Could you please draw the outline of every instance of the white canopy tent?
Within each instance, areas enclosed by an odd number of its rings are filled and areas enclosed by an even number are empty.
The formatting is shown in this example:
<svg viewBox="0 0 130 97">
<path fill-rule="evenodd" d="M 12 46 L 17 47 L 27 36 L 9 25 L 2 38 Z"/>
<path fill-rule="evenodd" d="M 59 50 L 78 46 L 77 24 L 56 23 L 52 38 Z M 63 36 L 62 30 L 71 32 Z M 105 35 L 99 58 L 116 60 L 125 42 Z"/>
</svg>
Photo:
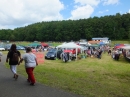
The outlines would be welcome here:
<svg viewBox="0 0 130 97">
<path fill-rule="evenodd" d="M 57 46 L 57 48 L 66 48 L 64 49 L 70 48 L 74 49 L 75 47 L 76 51 L 76 61 L 77 59 L 77 55 L 78 49 L 81 49 L 82 51 L 83 47 L 76 44 L 72 42 L 68 42 L 70 43 L 67 43 Z"/>
<path fill-rule="evenodd" d="M 130 46 L 122 46 L 124 47 L 120 47 L 123 49 L 130 50 Z"/>
<path fill-rule="evenodd" d="M 57 46 L 57 48 L 78 48 L 83 49 L 83 47 L 76 44 L 72 42 L 68 43 L 67 43 Z"/>
<path fill-rule="evenodd" d="M 126 53 L 126 58 L 130 59 L 130 55 L 129 57 L 128 52 L 130 49 L 130 45 L 127 45 L 120 48 L 127 50 Z"/>
</svg>

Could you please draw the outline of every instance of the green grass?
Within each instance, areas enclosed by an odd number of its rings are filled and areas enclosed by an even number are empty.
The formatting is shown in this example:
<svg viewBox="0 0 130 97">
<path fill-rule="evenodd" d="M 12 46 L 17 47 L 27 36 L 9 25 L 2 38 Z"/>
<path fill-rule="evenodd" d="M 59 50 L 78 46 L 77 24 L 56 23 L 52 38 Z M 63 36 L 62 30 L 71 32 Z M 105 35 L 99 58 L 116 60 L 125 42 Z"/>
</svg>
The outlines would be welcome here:
<svg viewBox="0 0 130 97">
<path fill-rule="evenodd" d="M 126 41 L 117 40 L 119 41 L 112 41 L 112 44 L 110 45 L 114 46 L 116 44 L 130 44 L 130 41 L 124 40 Z"/>
<path fill-rule="evenodd" d="M 116 61 L 111 58 L 112 57 L 106 54 L 108 53 L 103 53 L 102 58 L 103 59 L 92 58 L 88 57 L 85 59 L 78 60 L 65 63 L 60 60 L 45 60 L 43 64 L 38 64 L 40 65 L 36 67 L 34 71 L 37 82 L 39 82 L 42 84 L 60 89 L 76 94 L 81 95 L 84 97 L 130 97 L 130 63 L 127 61 L 121 56 L 119 61 Z M 18 66 L 18 73 L 24 75 L 26 78 L 27 76 L 27 75 L 24 68 L 24 64 L 22 62 L 22 64 Z M 115 43 L 128 43 L 130 42 L 121 41 L 123 42 L 116 41 L 112 43 L 114 44 Z M 7 62 L 6 65 L 7 66 L 8 66 Z"/>
<path fill-rule="evenodd" d="M 24 41 L 26 42 L 11 42 L 9 43 L 14 43 L 18 45 L 28 46 L 30 44 L 34 42 L 28 42 Z M 56 42 L 52 42 L 50 43 L 52 46 L 56 46 L 62 44 L 59 42 L 60 43 Z M 44 43 L 48 43 L 50 42 L 46 42 Z M 39 41 L 38 43 L 40 43 Z"/>
<path fill-rule="evenodd" d="M 34 72 L 35 74 L 36 80 L 41 83 L 46 85 L 60 89 L 77 94 L 81 95 L 85 97 L 129 97 L 130 95 L 130 65 L 128 61 L 126 61 L 122 56 L 119 61 L 114 61 L 111 57 L 106 54 L 103 54 L 102 59 L 92 58 L 88 58 L 75 61 L 70 61 L 72 62 L 65 63 L 60 60 L 45 60 L 44 64 L 40 64 L 40 65 L 36 67 Z M 24 65 L 22 63 L 19 67 L 18 65 L 18 73 L 23 74 L 21 75 L 27 76 L 24 69 Z"/>
</svg>

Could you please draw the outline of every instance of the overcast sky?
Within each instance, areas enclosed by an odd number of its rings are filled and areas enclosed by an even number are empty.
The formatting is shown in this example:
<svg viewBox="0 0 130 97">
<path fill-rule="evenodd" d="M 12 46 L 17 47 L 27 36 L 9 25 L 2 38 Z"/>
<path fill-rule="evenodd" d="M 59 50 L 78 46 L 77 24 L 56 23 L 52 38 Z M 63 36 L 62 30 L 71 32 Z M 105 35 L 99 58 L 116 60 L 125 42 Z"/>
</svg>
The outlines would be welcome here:
<svg viewBox="0 0 130 97">
<path fill-rule="evenodd" d="M 75 20 L 82 19 L 86 19 L 90 17 L 99 16 L 97 17 L 108 15 L 114 15 L 117 13 L 119 13 L 124 14 L 129 12 L 130 14 L 129 0 L 0 0 L 0 29 L 13 29 L 19 27 L 23 27 L 30 24 L 38 22 L 47 21 L 67 20 L 70 19 Z"/>
</svg>

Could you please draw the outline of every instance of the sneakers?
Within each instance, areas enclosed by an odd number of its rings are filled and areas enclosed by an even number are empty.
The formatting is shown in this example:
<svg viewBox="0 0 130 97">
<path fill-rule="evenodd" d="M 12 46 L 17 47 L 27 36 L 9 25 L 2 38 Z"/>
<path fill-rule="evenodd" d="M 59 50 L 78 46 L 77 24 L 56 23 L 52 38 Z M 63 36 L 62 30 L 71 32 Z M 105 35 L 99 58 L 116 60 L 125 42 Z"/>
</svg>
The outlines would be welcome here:
<svg viewBox="0 0 130 97">
<path fill-rule="evenodd" d="M 18 75 L 16 73 L 15 78 L 16 81 L 18 79 Z"/>
<path fill-rule="evenodd" d="M 13 77 L 14 79 L 15 77 L 15 73 Z"/>
<path fill-rule="evenodd" d="M 35 86 L 34 83 L 33 83 L 28 79 L 27 78 L 27 82 L 30 83 L 31 86 Z"/>
<path fill-rule="evenodd" d="M 30 80 L 28 78 L 27 81 L 28 82 L 30 83 Z"/>
<path fill-rule="evenodd" d="M 30 83 L 31 86 L 35 86 L 34 83 Z"/>
</svg>

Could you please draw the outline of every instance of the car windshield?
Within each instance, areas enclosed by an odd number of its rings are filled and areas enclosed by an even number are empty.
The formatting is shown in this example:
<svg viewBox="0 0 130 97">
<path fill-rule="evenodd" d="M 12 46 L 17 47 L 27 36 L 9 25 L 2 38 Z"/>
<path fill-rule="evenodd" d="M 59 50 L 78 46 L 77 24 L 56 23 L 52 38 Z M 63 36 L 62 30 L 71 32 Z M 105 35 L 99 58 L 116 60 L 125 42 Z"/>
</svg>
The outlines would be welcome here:
<svg viewBox="0 0 130 97">
<path fill-rule="evenodd" d="M 56 52 L 57 50 L 53 48 L 48 51 L 50 52 Z"/>
<path fill-rule="evenodd" d="M 48 54 L 55 54 L 55 52 L 48 52 Z"/>
<path fill-rule="evenodd" d="M 0 45 L 0 48 L 4 48 L 4 46 L 2 45 Z"/>
</svg>

